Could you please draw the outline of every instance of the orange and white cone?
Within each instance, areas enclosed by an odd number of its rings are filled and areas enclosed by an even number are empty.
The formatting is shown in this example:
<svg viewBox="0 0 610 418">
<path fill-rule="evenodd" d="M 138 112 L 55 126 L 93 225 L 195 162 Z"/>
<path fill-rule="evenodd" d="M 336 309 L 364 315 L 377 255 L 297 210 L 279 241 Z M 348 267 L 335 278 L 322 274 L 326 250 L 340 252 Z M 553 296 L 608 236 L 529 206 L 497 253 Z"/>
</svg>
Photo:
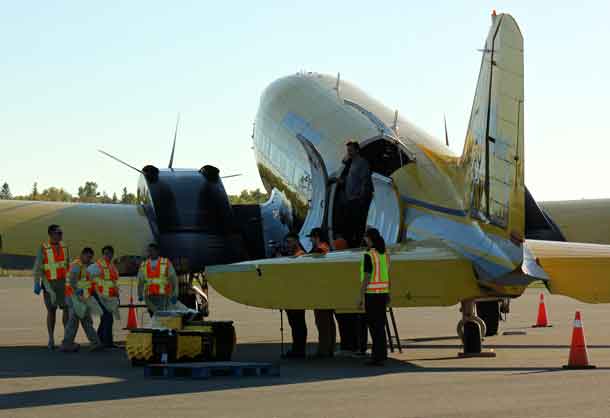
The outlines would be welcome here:
<svg viewBox="0 0 610 418">
<path fill-rule="evenodd" d="M 597 367 L 589 364 L 588 355 L 584 332 L 580 311 L 576 311 L 573 329 L 571 345 L 568 365 L 564 365 L 563 368 L 570 369 L 591 369 Z"/>
<path fill-rule="evenodd" d="M 553 325 L 550 325 L 548 319 L 547 312 L 544 300 L 544 294 L 540 292 L 540 298 L 536 323 L 533 327 L 550 327 Z"/>
<path fill-rule="evenodd" d="M 130 300 L 128 314 L 128 318 L 126 328 L 130 330 L 138 328 L 138 326 L 135 307 L 133 304 L 133 297 L 130 297 Z"/>
</svg>

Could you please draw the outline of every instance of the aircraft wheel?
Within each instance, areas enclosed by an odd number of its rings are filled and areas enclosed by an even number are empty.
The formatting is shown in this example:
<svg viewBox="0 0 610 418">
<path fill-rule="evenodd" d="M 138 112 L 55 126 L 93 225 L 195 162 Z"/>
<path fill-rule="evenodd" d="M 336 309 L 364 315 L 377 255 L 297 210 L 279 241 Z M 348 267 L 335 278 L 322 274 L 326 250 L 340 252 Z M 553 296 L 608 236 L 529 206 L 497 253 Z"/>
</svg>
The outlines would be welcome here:
<svg viewBox="0 0 610 418">
<path fill-rule="evenodd" d="M 479 321 L 470 320 L 465 322 L 463 331 L 464 335 L 463 341 L 464 347 L 464 353 L 469 354 L 477 354 L 482 352 L 482 346 L 481 342 L 483 333 Z"/>
<path fill-rule="evenodd" d="M 484 301 L 482 302 L 477 302 L 476 306 L 477 312 L 477 316 L 483 320 L 486 326 L 486 330 L 483 336 L 490 336 L 497 335 L 498 333 L 500 318 L 500 305 L 498 301 Z"/>
<path fill-rule="evenodd" d="M 471 321 L 476 323 L 479 325 L 481 340 L 483 335 L 486 335 L 486 325 L 484 321 L 480 318 L 478 317 L 474 317 L 470 319 Z M 464 331 L 464 326 L 465 322 L 463 318 L 458 322 L 457 327 L 457 334 L 464 343 L 465 343 Z"/>
</svg>

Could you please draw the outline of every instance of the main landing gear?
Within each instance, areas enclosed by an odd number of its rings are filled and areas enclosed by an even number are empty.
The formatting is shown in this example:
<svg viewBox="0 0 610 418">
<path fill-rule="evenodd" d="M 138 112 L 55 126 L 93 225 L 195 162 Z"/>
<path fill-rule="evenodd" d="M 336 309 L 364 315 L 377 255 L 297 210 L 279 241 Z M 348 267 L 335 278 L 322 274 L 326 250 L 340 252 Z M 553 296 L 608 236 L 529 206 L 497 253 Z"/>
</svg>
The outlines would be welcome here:
<svg viewBox="0 0 610 418">
<path fill-rule="evenodd" d="M 495 357 L 495 352 L 486 352 L 482 351 L 482 341 L 487 332 L 487 325 L 476 313 L 476 305 L 475 301 L 470 300 L 461 302 L 462 319 L 458 323 L 457 328 L 457 332 L 463 343 L 463 352 L 459 353 L 459 357 Z"/>
</svg>

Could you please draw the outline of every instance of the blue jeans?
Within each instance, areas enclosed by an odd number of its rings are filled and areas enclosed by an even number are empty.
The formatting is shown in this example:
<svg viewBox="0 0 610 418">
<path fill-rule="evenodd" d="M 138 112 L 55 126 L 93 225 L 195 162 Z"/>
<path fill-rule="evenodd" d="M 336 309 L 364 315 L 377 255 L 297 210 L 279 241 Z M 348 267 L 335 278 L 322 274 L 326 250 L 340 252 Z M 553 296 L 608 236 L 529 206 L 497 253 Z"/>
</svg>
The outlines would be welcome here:
<svg viewBox="0 0 610 418">
<path fill-rule="evenodd" d="M 114 344 L 113 339 L 113 324 L 114 320 L 112 312 L 108 311 L 103 304 L 97 294 L 95 294 L 95 298 L 96 298 L 103 312 L 97 332 L 99 338 L 103 346 L 108 347 L 112 346 Z"/>
</svg>

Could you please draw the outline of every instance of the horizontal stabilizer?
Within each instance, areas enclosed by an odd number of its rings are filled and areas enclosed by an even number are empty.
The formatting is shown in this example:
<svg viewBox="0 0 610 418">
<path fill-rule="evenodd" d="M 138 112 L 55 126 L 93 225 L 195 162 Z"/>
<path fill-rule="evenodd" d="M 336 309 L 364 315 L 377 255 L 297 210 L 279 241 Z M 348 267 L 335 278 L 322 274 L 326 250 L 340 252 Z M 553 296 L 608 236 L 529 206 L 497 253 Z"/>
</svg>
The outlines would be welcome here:
<svg viewBox="0 0 610 418">
<path fill-rule="evenodd" d="M 526 245 L 540 267 L 545 271 L 549 278 L 546 283 L 551 293 L 564 295 L 588 303 L 610 303 L 610 246 L 606 245 L 565 242 L 527 240 Z"/>
</svg>

